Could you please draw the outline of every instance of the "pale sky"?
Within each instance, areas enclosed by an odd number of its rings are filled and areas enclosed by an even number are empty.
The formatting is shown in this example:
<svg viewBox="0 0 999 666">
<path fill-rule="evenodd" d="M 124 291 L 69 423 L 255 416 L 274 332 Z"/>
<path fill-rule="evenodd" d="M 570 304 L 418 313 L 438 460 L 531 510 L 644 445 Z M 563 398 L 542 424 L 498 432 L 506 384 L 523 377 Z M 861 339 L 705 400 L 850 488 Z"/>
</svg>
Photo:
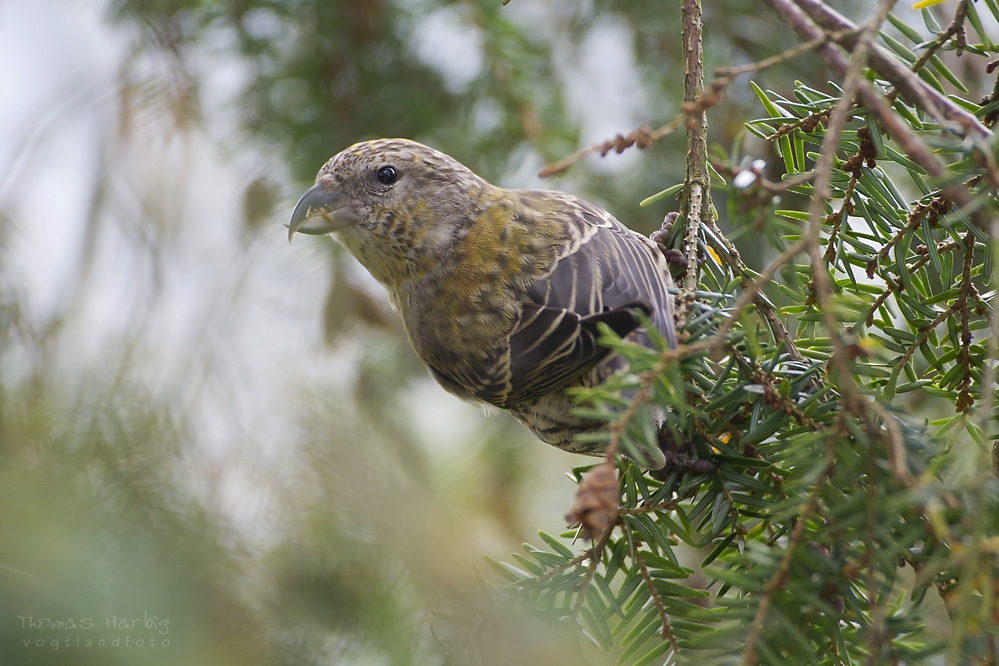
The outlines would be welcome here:
<svg viewBox="0 0 999 666">
<path fill-rule="evenodd" d="M 330 350 L 322 342 L 321 316 L 330 277 L 326 240 L 299 238 L 289 246 L 283 224 L 305 183 L 291 183 L 281 159 L 239 131 L 233 101 L 249 78 L 228 34 L 218 30 L 185 52 L 187 70 L 203 82 L 199 108 L 203 122 L 179 122 L 175 113 L 181 85 L 166 56 L 149 49 L 133 54 L 138 34 L 131 26 L 103 21 L 105 3 L 81 0 L 37 0 L 0 4 L 0 154 L 0 208 L 7 216 L 0 262 L 5 287 L 19 294 L 34 329 L 62 320 L 49 368 L 58 368 L 66 395 L 85 390 L 94 375 L 110 379 L 122 363 L 132 379 L 177 405 L 198 434 L 177 471 L 186 487 L 222 518 L 263 548 L 280 540 L 280 494 L 296 482 L 295 440 L 304 401 L 351 388 L 363 337 L 356 336 Z M 622 73 L 633 63 L 622 24 L 600 22 L 580 44 L 565 44 L 567 57 L 576 52 L 590 89 L 560 72 L 569 99 L 606 89 L 580 120 L 587 138 L 636 125 L 635 110 L 619 105 L 620 87 L 635 83 Z M 474 456 L 482 410 L 447 395 L 427 377 L 414 383 L 401 401 L 433 456 Z M 413 44 L 414 51 L 459 88 L 482 66 L 475 35 L 465 35 L 437 53 L 429 44 Z M 558 524 L 574 488 L 561 471 L 585 461 L 529 439 L 547 476 L 561 481 L 537 489 L 541 498 L 557 492 L 559 500 L 541 502 L 538 509 Z M 243 184 L 264 174 L 288 199 L 276 208 L 271 221 L 247 240 L 242 217 Z M 529 154 L 513 166 L 508 185 L 532 186 L 541 160 Z M 20 350 L 1 358 L 8 382 L 27 368 Z M 385 297 L 355 263 L 351 274 L 378 299 Z M 423 20 L 460 27 L 461 16 L 436 13 Z M 539 7 L 524 8 L 525 16 L 537 29 Z M 593 53 L 597 43 L 609 44 L 603 59 Z M 465 56 L 461 68 L 448 63 L 455 53 Z"/>
</svg>

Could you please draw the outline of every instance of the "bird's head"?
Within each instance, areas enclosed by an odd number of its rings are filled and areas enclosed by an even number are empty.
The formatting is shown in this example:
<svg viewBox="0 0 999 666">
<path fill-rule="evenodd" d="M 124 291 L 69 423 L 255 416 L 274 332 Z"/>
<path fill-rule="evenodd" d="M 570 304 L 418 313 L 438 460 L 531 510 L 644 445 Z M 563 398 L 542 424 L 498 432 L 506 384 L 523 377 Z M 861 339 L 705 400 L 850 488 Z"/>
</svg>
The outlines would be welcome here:
<svg viewBox="0 0 999 666">
<path fill-rule="evenodd" d="M 355 144 L 330 159 L 318 173 L 315 184 L 299 200 L 289 224 L 289 242 L 296 232 L 317 235 L 333 234 L 377 278 L 386 284 L 428 268 L 442 259 L 461 236 L 470 213 L 478 208 L 493 187 L 451 157 L 419 143 L 403 139 L 380 139 Z"/>
</svg>

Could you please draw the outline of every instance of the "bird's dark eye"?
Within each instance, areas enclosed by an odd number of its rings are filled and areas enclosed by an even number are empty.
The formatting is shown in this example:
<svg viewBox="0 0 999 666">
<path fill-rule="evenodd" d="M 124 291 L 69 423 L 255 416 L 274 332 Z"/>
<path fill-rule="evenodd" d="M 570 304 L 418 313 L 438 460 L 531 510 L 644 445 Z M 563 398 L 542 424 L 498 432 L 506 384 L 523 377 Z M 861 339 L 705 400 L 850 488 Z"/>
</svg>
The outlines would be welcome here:
<svg viewBox="0 0 999 666">
<path fill-rule="evenodd" d="M 377 174 L 377 179 L 382 183 L 386 185 L 394 184 L 398 178 L 397 170 L 392 166 L 387 165 L 378 169 Z"/>
</svg>

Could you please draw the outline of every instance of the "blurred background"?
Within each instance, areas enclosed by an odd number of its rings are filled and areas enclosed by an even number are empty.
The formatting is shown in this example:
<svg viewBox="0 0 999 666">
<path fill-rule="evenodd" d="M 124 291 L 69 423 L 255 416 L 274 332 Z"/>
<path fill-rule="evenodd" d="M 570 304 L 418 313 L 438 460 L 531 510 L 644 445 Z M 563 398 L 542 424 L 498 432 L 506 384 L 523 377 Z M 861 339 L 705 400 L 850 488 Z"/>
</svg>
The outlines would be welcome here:
<svg viewBox="0 0 999 666">
<path fill-rule="evenodd" d="M 559 532 L 576 487 L 562 472 L 587 460 L 543 446 L 508 416 L 489 416 L 438 389 L 416 359 L 380 287 L 332 240 L 299 237 L 289 246 L 283 224 L 325 160 L 354 141 L 401 135 L 441 148 L 499 186 L 556 188 L 583 195 L 647 234 L 677 202 L 641 208 L 637 202 L 682 180 L 685 139 L 679 134 L 647 150 L 587 159 L 558 181 L 541 183 L 536 174 L 546 163 L 644 124 L 656 128 L 676 115 L 682 93 L 678 4 L 564 0 L 365 0 L 9 0 L 0 3 L 0 656 L 2 664 L 417 664 L 481 662 L 580 663 L 555 633 L 522 623 L 515 612 L 484 611 L 479 556 L 505 556 L 542 530 Z M 749 0 L 705 4 L 707 69 L 759 60 L 795 43 Z M 728 148 L 761 109 L 742 78 L 710 116 L 712 140 Z M 795 77 L 818 62 L 807 58 L 755 80 L 788 94 Z M 746 140 L 748 155 L 773 160 L 768 148 Z M 840 8 L 857 18 L 868 6 L 860 1 Z M 748 258 L 757 240 L 740 240 Z M 501 639 L 514 626 L 517 641 Z"/>
</svg>

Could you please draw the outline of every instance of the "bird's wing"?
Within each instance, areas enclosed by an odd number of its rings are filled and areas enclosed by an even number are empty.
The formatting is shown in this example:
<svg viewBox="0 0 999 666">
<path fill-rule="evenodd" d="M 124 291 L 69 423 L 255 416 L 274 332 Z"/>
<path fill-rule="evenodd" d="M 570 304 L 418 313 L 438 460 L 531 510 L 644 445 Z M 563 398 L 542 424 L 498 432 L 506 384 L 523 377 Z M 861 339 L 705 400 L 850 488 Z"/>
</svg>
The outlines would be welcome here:
<svg viewBox="0 0 999 666">
<path fill-rule="evenodd" d="M 607 213 L 587 202 L 567 195 L 557 195 L 562 198 L 559 209 L 566 213 L 563 249 L 551 269 L 535 280 L 526 291 L 521 317 L 510 338 L 509 382 L 506 399 L 512 401 L 531 395 L 556 390 L 586 372 L 607 355 L 608 349 L 598 344 L 598 324 L 604 322 L 622 338 L 640 326 L 637 308 L 646 313 L 672 347 L 676 345 L 669 288 L 671 281 L 665 260 L 656 247 L 625 227 Z M 643 330 L 638 341 L 649 344 Z"/>
<path fill-rule="evenodd" d="M 584 316 L 566 309 L 529 303 L 524 304 L 522 322 L 510 338 L 509 392 L 506 397 L 511 403 L 533 394 L 544 394 L 561 388 L 590 369 L 608 353 L 609 349 L 598 344 L 600 323 L 606 324 L 620 336 L 625 336 L 640 325 L 636 309 L 648 311 L 646 304 L 637 302 L 628 307 L 622 307 Z"/>
</svg>

